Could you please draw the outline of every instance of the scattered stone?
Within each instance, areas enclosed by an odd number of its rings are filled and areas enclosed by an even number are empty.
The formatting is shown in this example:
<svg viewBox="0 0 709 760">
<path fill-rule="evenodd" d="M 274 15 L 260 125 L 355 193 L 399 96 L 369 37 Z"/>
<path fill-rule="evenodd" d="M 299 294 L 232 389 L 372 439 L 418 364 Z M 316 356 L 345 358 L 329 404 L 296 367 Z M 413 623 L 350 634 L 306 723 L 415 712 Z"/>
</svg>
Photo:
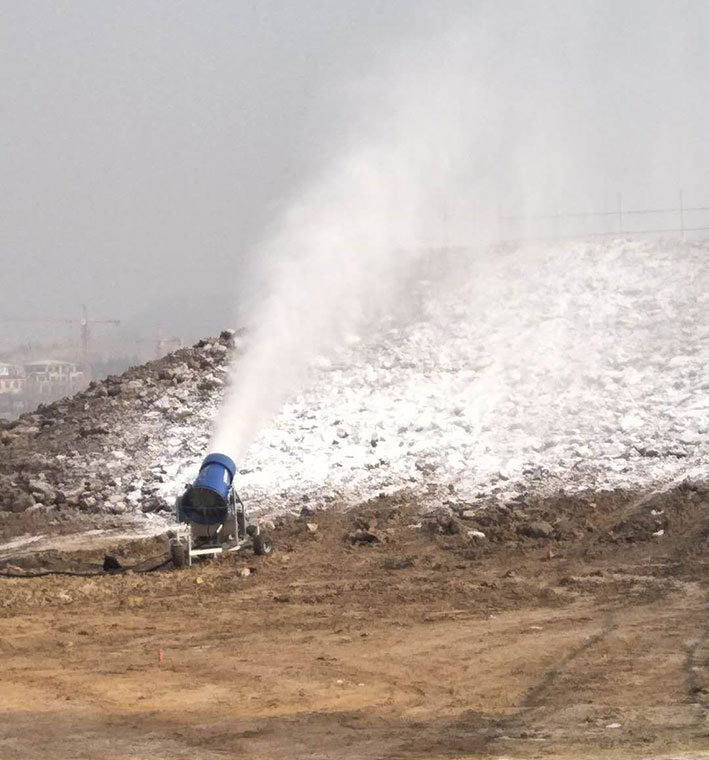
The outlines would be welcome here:
<svg viewBox="0 0 709 760">
<path fill-rule="evenodd" d="M 11 511 L 17 513 L 23 512 L 34 505 L 35 501 L 34 497 L 30 494 L 22 492 L 18 492 L 14 497 L 10 506 Z"/>
<path fill-rule="evenodd" d="M 98 500 L 94 496 L 90 495 L 82 495 L 79 501 L 79 507 L 87 511 L 91 511 L 95 509 L 98 504 Z"/>
<path fill-rule="evenodd" d="M 453 515 L 443 513 L 437 515 L 438 532 L 447 535 L 459 535 L 462 531 L 462 527 L 460 523 Z"/>
<path fill-rule="evenodd" d="M 171 511 L 171 507 L 166 499 L 156 494 L 153 494 L 143 501 L 141 508 L 142 513 L 148 513 L 167 512 Z"/>
<path fill-rule="evenodd" d="M 35 479 L 29 479 L 29 489 L 35 499 L 39 499 L 46 504 L 52 504 L 56 502 L 57 498 L 57 493 L 55 488 L 45 480 Z"/>
<path fill-rule="evenodd" d="M 108 435 L 110 431 L 107 427 L 99 425 L 91 427 L 85 428 L 80 429 L 80 434 L 82 437 L 95 436 L 99 436 Z"/>
<path fill-rule="evenodd" d="M 554 533 L 554 529 L 551 524 L 545 521 L 534 521 L 521 526 L 519 531 L 521 535 L 531 538 L 539 539 L 540 538 L 551 538 Z"/>
<path fill-rule="evenodd" d="M 379 543 L 380 539 L 374 532 L 361 528 L 359 528 L 348 535 L 349 541 L 353 544 L 372 544 Z"/>
<path fill-rule="evenodd" d="M 106 572 L 114 572 L 122 570 L 123 568 L 122 564 L 112 555 L 105 555 L 103 563 L 103 570 Z"/>
</svg>

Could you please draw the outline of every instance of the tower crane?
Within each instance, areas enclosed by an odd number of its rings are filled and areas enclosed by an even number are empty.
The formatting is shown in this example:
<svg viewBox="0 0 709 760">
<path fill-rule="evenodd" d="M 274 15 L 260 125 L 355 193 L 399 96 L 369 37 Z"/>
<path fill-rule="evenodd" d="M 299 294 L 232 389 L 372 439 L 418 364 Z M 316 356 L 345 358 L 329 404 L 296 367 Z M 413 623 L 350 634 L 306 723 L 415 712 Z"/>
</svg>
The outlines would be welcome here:
<svg viewBox="0 0 709 760">
<path fill-rule="evenodd" d="M 80 329 L 80 334 L 82 361 L 82 366 L 85 380 L 89 380 L 89 375 L 90 367 L 89 362 L 91 331 L 91 326 L 97 324 L 110 324 L 116 326 L 120 325 L 120 320 L 112 319 L 89 319 L 86 305 L 82 305 L 82 315 L 80 319 L 60 318 L 22 318 L 4 319 L 3 322 L 22 323 L 49 323 L 78 324 Z"/>
<path fill-rule="evenodd" d="M 135 342 L 139 344 L 150 343 L 152 342 L 155 347 L 155 359 L 160 359 L 165 355 L 167 346 L 173 346 L 177 349 L 182 348 L 184 344 L 181 337 L 169 337 L 165 336 L 163 329 L 159 327 L 157 336 L 154 340 L 138 339 Z"/>
</svg>

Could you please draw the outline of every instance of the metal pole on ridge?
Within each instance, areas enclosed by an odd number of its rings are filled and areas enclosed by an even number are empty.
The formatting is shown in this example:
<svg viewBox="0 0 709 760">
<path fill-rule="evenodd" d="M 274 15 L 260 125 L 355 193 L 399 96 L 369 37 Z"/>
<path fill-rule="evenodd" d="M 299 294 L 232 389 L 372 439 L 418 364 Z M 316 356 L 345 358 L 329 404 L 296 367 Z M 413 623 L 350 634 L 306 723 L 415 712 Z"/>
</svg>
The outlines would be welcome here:
<svg viewBox="0 0 709 760">
<path fill-rule="evenodd" d="M 559 223 L 560 217 L 558 205 L 558 201 L 555 205 L 554 220 L 554 238 L 557 242 L 559 238 Z"/>
<path fill-rule="evenodd" d="M 683 191 L 680 187 L 679 193 L 680 209 L 680 228 L 682 240 L 683 242 L 685 239 L 684 214 Z"/>
<path fill-rule="evenodd" d="M 618 193 L 618 213 L 619 229 L 619 233 L 623 234 L 623 216 L 622 197 L 622 193 Z"/>
</svg>

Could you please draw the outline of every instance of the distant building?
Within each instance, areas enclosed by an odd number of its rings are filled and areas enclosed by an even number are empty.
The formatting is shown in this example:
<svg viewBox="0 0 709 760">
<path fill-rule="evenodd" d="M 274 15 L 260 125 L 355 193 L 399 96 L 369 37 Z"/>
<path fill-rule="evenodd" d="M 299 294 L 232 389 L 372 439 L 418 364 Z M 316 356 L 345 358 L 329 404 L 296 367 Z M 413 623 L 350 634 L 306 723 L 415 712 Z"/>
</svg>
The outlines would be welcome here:
<svg viewBox="0 0 709 760">
<path fill-rule="evenodd" d="M 67 395 L 71 395 L 78 391 L 84 384 L 84 374 L 79 365 L 69 362 L 51 359 L 46 359 L 24 363 L 24 367 L 26 396 L 28 401 L 37 403 L 48 402 Z"/>
<path fill-rule="evenodd" d="M 23 367 L 7 363 L 0 362 L 0 417 L 12 418 L 25 410 L 25 404 L 26 380 Z"/>
<path fill-rule="evenodd" d="M 12 364 L 4 363 L 0 363 L 0 393 L 21 393 L 24 389 L 25 376 L 23 368 Z"/>
</svg>

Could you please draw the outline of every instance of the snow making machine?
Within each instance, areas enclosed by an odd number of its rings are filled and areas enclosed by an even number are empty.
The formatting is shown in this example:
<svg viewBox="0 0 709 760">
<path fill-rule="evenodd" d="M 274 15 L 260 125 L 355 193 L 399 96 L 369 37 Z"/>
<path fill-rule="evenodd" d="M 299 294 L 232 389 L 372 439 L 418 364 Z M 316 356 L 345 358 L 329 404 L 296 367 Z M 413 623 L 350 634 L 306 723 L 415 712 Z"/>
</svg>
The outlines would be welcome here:
<svg viewBox="0 0 709 760">
<path fill-rule="evenodd" d="M 267 555 L 273 550 L 270 538 L 261 531 L 258 525 L 248 525 L 244 506 L 233 485 L 236 467 L 232 459 L 222 454 L 214 453 L 208 455 L 203 461 L 196 479 L 176 501 L 175 510 L 178 528 L 171 532 L 169 540 L 169 554 L 175 567 L 179 568 L 191 565 L 195 558 L 215 556 L 227 552 L 233 552 L 252 547 L 256 555 Z"/>
</svg>

